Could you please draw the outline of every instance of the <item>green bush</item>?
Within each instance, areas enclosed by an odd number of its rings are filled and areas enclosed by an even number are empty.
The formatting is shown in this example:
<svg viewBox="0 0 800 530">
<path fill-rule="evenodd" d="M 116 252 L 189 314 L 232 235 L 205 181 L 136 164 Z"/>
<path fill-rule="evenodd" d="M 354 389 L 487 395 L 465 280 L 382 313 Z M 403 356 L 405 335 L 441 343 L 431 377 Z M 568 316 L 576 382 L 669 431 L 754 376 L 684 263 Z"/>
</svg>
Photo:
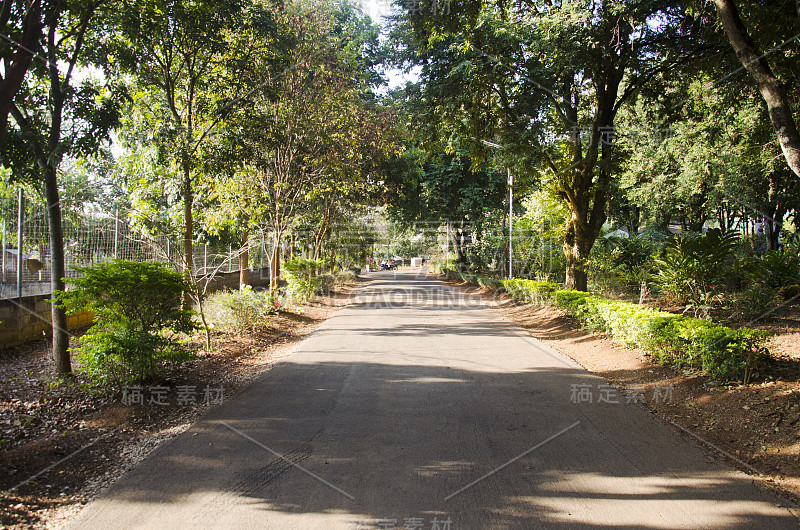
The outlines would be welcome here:
<svg viewBox="0 0 800 530">
<path fill-rule="evenodd" d="M 190 357 L 190 352 L 178 338 L 178 334 L 191 332 L 200 328 L 193 319 L 194 312 L 181 307 L 181 295 L 194 289 L 183 275 L 157 263 L 144 263 L 117 260 L 90 267 L 75 268 L 83 276 L 68 279 L 69 290 L 54 293 L 56 301 L 69 312 L 84 309 L 94 313 L 94 324 L 80 340 L 77 351 L 83 367 L 96 382 L 120 384 L 134 382 L 143 383 L 158 376 L 165 362 L 180 362 Z"/>
<path fill-rule="evenodd" d="M 784 251 L 769 251 L 759 258 L 751 258 L 750 280 L 759 284 L 764 288 L 777 290 L 787 299 L 797 295 L 800 290 L 800 259 L 796 253 Z"/>
<path fill-rule="evenodd" d="M 474 285 L 478 285 L 478 276 L 470 273 L 462 272 L 461 274 L 461 278 L 463 282 L 468 283 Z"/>
<path fill-rule="evenodd" d="M 357 274 L 354 270 L 349 269 L 340 272 L 323 274 L 318 277 L 318 289 L 323 292 L 328 292 L 335 287 L 352 282 L 356 280 Z"/>
<path fill-rule="evenodd" d="M 763 372 L 770 360 L 769 351 L 763 346 L 767 336 L 766 332 L 746 329 L 734 330 L 707 320 L 672 314 L 637 304 L 598 297 L 585 292 L 563 289 L 557 284 L 520 279 L 502 281 L 504 288 L 514 299 L 539 305 L 550 304 L 560 308 L 577 319 L 586 327 L 607 332 L 615 342 L 647 351 L 657 362 L 681 366 L 686 368 L 705 371 L 715 380 L 749 382 L 754 374 Z"/>
<path fill-rule="evenodd" d="M 297 303 L 302 303 L 307 302 L 313 299 L 321 287 L 322 281 L 317 275 L 323 270 L 323 262 L 320 260 L 310 260 L 299 257 L 286 261 L 283 266 L 283 274 L 287 283 L 286 294 L 288 298 Z"/>
<path fill-rule="evenodd" d="M 266 291 L 255 291 L 248 285 L 244 290 L 223 290 L 211 294 L 206 302 L 205 310 L 210 327 L 217 329 L 241 333 L 248 332 L 257 332 L 264 329 L 269 322 L 269 316 L 276 313 L 283 307 L 283 299 L 279 294 Z"/>
<path fill-rule="evenodd" d="M 700 235 L 687 233 L 677 235 L 666 244 L 662 258 L 656 261 L 659 270 L 655 278 L 661 289 L 661 295 L 678 303 L 686 303 L 697 312 L 707 310 L 717 298 L 726 280 L 725 275 L 732 264 L 734 251 L 738 245 L 739 237 L 735 232 L 710 229 L 706 234 Z"/>
<path fill-rule="evenodd" d="M 453 281 L 464 281 L 462 273 L 460 271 L 450 268 L 446 267 L 442 267 L 440 272 L 449 279 Z"/>
<path fill-rule="evenodd" d="M 486 288 L 496 290 L 502 288 L 501 282 L 495 279 L 482 276 L 478 276 L 477 279 L 478 285 L 483 288 Z"/>
<path fill-rule="evenodd" d="M 557 284 L 553 283 L 522 279 L 510 279 L 500 281 L 507 293 L 514 299 L 519 301 L 541 305 L 552 303 L 552 293 L 561 287 Z"/>
</svg>

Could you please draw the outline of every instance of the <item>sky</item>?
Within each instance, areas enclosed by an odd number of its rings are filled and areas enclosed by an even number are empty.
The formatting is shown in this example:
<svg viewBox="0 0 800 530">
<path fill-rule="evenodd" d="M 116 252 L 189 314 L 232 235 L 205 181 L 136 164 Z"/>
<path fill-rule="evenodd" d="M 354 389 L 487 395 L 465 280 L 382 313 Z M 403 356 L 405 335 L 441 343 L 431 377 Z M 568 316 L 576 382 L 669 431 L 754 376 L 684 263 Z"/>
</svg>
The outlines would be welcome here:
<svg viewBox="0 0 800 530">
<path fill-rule="evenodd" d="M 374 22 L 385 26 L 385 21 L 381 18 L 391 14 L 392 10 L 392 0 L 360 0 L 361 6 L 364 13 L 370 16 Z M 418 77 L 414 72 L 406 73 L 396 69 L 386 70 L 386 73 L 389 83 L 388 89 L 405 86 L 406 81 L 417 81 Z"/>
<path fill-rule="evenodd" d="M 391 0 L 361 0 L 362 10 L 376 22 L 382 22 L 380 17 L 389 15 L 391 11 Z"/>
</svg>

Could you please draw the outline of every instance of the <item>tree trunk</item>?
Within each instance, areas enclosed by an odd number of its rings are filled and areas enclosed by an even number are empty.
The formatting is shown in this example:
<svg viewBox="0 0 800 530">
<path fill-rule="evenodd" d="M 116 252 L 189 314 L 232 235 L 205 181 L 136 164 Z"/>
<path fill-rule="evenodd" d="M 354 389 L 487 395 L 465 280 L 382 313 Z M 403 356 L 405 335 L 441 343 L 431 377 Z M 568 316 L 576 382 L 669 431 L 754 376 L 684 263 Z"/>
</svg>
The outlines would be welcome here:
<svg viewBox="0 0 800 530">
<path fill-rule="evenodd" d="M 733 0 L 714 0 L 720 21 L 736 54 L 740 61 L 754 79 L 767 105 L 769 115 L 788 165 L 796 175 L 800 177 L 800 137 L 786 90 L 783 84 L 773 73 L 765 57 L 757 48 L 740 17 Z"/>
<path fill-rule="evenodd" d="M 765 244 L 766 250 L 778 250 L 779 244 L 780 224 L 774 222 L 773 219 L 768 216 L 764 216 L 763 222 L 764 224 Z"/>
<path fill-rule="evenodd" d="M 786 173 L 787 178 L 783 179 L 783 171 L 773 171 L 770 176 L 768 199 L 768 204 L 764 218 L 764 222 L 767 228 L 765 231 L 766 239 L 766 250 L 779 250 L 779 240 L 786 209 L 781 200 L 780 192 L 783 188 L 783 182 L 792 180 L 790 174 Z"/>
<path fill-rule="evenodd" d="M 588 278 L 586 268 L 586 262 L 593 244 L 596 237 L 591 237 L 588 227 L 578 219 L 573 219 L 568 225 L 565 235 L 563 247 L 566 260 L 566 280 L 565 285 L 567 289 L 572 289 L 580 291 L 588 291 Z"/>
<path fill-rule="evenodd" d="M 245 230 L 242 240 L 242 248 L 239 254 L 239 286 L 240 290 L 244 290 L 249 284 L 249 231 Z"/>
<path fill-rule="evenodd" d="M 457 267 L 459 271 L 465 272 L 468 270 L 465 246 L 469 237 L 469 228 L 462 223 L 462 227 L 455 227 L 453 233 L 453 239 L 455 248 L 457 255 Z"/>
<path fill-rule="evenodd" d="M 280 274 L 281 244 L 282 234 L 275 232 L 270 252 L 270 291 L 276 291 L 278 287 L 278 279 Z"/>
<path fill-rule="evenodd" d="M 40 0 L 25 2 L 27 9 L 22 18 L 22 38 L 13 55 L 13 59 L 5 62 L 4 76 L 0 78 L 0 147 L 3 144 L 7 130 L 9 114 L 14 100 L 25 78 L 33 59 L 32 51 L 38 47 L 43 26 Z M 2 10 L 0 14 L 0 23 L 5 27 L 8 23 L 11 13 L 12 2 L 7 0 L 2 3 Z M 18 5 L 25 5 L 20 1 Z"/>
<path fill-rule="evenodd" d="M 191 182 L 191 175 L 188 163 L 184 163 L 183 169 L 184 175 L 184 180 L 183 184 L 184 192 L 184 222 L 183 245 L 183 269 L 188 279 L 191 279 L 193 270 L 193 217 L 192 213 L 193 205 L 193 192 Z"/>
<path fill-rule="evenodd" d="M 48 165 L 44 170 L 45 191 L 48 210 L 48 223 L 51 254 L 51 292 L 63 291 L 65 287 L 65 259 L 62 220 L 57 179 L 57 172 L 55 167 Z M 68 350 L 69 338 L 67 331 L 66 311 L 53 302 L 51 306 L 52 326 L 52 351 L 56 373 L 63 375 L 71 373 L 71 362 Z"/>
<path fill-rule="evenodd" d="M 316 260 L 320 259 L 322 247 L 328 227 L 328 221 L 324 218 L 315 234 L 314 243 L 313 260 Z"/>
</svg>

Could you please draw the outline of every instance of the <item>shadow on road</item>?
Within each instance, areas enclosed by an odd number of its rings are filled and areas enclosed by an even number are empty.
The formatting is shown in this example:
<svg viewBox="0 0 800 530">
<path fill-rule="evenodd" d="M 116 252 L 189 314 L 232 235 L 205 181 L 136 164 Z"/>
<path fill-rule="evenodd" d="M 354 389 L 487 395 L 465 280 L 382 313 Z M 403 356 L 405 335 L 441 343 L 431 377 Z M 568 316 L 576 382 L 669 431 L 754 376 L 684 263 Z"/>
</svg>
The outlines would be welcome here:
<svg viewBox="0 0 800 530">
<path fill-rule="evenodd" d="M 491 362 L 476 370 L 392 362 L 380 354 L 369 354 L 373 359 L 354 362 L 286 362 L 236 395 L 234 400 L 214 409 L 184 434 L 171 441 L 112 487 L 94 517 L 127 517 L 124 510 L 138 509 L 136 517 L 152 516 L 166 522 L 193 507 L 215 520 L 242 504 L 257 512 L 291 515 L 329 514 L 358 528 L 380 528 L 379 521 L 395 519 L 398 529 L 413 516 L 427 521 L 451 519 L 453 528 L 529 528 L 537 526 L 599 528 L 663 528 L 683 525 L 734 528 L 797 528 L 797 520 L 775 507 L 772 494 L 755 489 L 749 478 L 715 461 L 662 424 L 619 390 L 616 403 L 597 402 L 596 388 L 604 382 L 580 369 L 533 366 L 511 373 L 491 369 Z M 561 431 L 565 432 L 459 493 L 454 493 Z M 574 385 L 588 385 L 595 393 L 592 402 L 574 403 Z"/>
</svg>

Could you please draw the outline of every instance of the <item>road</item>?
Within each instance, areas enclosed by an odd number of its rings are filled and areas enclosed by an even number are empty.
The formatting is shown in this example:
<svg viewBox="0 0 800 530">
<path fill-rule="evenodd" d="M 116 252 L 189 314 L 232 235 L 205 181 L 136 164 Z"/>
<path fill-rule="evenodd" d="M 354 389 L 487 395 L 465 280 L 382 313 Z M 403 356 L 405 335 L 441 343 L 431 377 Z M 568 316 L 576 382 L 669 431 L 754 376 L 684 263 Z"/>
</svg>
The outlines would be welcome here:
<svg viewBox="0 0 800 530">
<path fill-rule="evenodd" d="M 799 528 L 798 520 L 780 504 L 780 499 L 648 412 L 643 405 L 535 339 L 477 299 L 414 271 L 376 274 L 349 306 L 338 312 L 269 372 L 208 412 L 186 432 L 169 441 L 87 507 L 70 523 L 72 528 L 194 528 L 357 529 L 376 528 L 451 529 L 560 528 Z M 574 390 L 582 388 L 593 402 L 578 402 Z"/>
</svg>

